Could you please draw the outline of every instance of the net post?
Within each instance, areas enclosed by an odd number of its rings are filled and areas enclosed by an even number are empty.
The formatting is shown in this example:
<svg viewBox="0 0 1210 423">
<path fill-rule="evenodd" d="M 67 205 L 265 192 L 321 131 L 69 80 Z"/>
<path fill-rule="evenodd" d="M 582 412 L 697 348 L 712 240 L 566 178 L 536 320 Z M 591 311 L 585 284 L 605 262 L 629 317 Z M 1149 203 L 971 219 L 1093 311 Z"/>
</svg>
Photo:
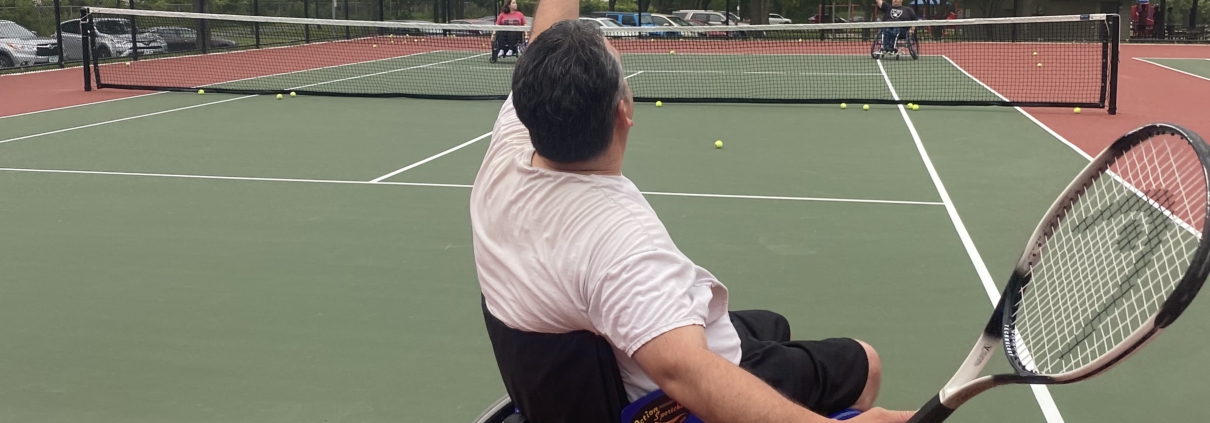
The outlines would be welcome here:
<svg viewBox="0 0 1210 423">
<path fill-rule="evenodd" d="M 304 25 L 304 33 L 305 43 L 310 43 L 310 30 L 309 25 Z M 304 12 L 304 18 L 310 18 L 309 13 L 309 0 L 303 0 Z"/>
<path fill-rule="evenodd" d="M 255 43 L 255 48 L 259 49 L 261 46 L 260 22 L 254 22 L 253 26 Z M 255 16 L 259 16 L 259 0 L 252 0 L 252 14 Z"/>
<path fill-rule="evenodd" d="M 56 24 L 56 52 L 58 59 L 58 65 L 60 68 L 64 68 L 63 44 L 61 26 L 63 21 L 61 18 L 61 13 L 60 0 L 54 0 L 53 3 L 54 13 L 54 17 Z"/>
<path fill-rule="evenodd" d="M 344 12 L 344 20 L 349 20 L 349 5 L 348 0 L 343 0 Z M 351 38 L 350 32 L 350 28 L 346 26 L 345 29 L 345 38 L 346 40 Z"/>
<path fill-rule="evenodd" d="M 1107 16 L 1110 26 L 1110 55 L 1109 96 L 1108 113 L 1111 115 L 1116 115 L 1117 107 L 1117 94 L 1120 46 L 1120 15 L 1116 14 L 1112 14 Z"/>
<path fill-rule="evenodd" d="M 133 14 L 129 16 L 131 31 L 131 59 L 136 61 L 139 59 L 139 55 L 137 37 L 137 31 L 136 18 Z M 135 8 L 135 0 L 128 0 L 129 9 L 134 10 Z"/>
<path fill-rule="evenodd" d="M 92 91 L 91 72 L 91 48 L 92 44 L 91 21 L 89 17 L 89 8 L 85 7 L 80 9 L 79 30 L 82 36 L 81 39 L 82 63 L 85 91 Z"/>
<path fill-rule="evenodd" d="M 379 0 L 377 1 L 378 9 L 378 15 L 379 21 L 385 21 L 385 10 L 384 6 L 385 0 Z"/>
</svg>

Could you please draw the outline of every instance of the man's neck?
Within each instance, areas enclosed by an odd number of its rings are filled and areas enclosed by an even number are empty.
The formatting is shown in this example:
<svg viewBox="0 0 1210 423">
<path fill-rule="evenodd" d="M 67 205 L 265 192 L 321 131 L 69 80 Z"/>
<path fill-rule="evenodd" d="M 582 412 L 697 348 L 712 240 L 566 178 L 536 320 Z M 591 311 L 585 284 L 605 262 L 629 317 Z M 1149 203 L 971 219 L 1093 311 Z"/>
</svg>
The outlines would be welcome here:
<svg viewBox="0 0 1210 423">
<path fill-rule="evenodd" d="M 610 152 L 592 160 L 569 163 L 563 163 L 551 161 L 534 152 L 531 161 L 531 166 L 548 170 L 578 174 L 587 175 L 621 175 L 621 159 Z"/>
</svg>

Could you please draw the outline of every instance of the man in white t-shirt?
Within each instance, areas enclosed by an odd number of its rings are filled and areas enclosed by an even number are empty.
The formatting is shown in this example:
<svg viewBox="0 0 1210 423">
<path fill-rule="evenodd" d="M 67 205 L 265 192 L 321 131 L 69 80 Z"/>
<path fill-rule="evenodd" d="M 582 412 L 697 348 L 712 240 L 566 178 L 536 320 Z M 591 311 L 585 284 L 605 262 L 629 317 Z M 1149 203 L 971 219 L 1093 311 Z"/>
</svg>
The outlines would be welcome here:
<svg viewBox="0 0 1210 423">
<path fill-rule="evenodd" d="M 767 311 L 728 312 L 728 289 L 706 270 L 696 265 L 676 247 L 657 215 L 634 184 L 620 173 L 635 109 L 618 54 L 594 26 L 577 21 L 577 0 L 543 0 L 539 5 L 527 54 L 519 60 L 513 75 L 513 91 L 497 118 L 489 147 L 473 187 L 470 204 L 476 266 L 487 312 L 513 330 L 552 334 L 586 331 L 602 336 L 612 347 L 629 401 L 659 388 L 707 422 L 823 422 L 824 415 L 849 408 L 867 411 L 850 422 L 905 422 L 911 413 L 872 408 L 880 382 L 879 358 L 869 345 L 849 338 L 791 342 L 788 323 L 779 315 Z"/>
</svg>

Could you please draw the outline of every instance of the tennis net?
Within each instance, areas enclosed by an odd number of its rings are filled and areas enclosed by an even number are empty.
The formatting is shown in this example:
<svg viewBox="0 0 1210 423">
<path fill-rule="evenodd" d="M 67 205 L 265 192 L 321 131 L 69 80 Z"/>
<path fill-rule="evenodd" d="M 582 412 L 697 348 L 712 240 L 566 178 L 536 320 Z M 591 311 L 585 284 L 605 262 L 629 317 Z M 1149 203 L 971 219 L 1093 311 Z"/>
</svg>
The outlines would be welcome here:
<svg viewBox="0 0 1210 423">
<path fill-rule="evenodd" d="M 620 53 L 635 100 L 676 102 L 859 103 L 915 103 L 925 105 L 986 105 L 1108 108 L 1114 112 L 1118 42 L 1117 14 L 933 21 L 731 26 L 602 27 L 602 31 Z M 100 88 L 111 88 L 263 94 L 296 92 L 301 95 L 390 96 L 453 99 L 502 99 L 508 96 L 517 51 L 523 56 L 527 27 L 486 25 L 286 18 L 96 8 L 86 10 L 81 27 L 93 38 L 92 80 Z M 888 52 L 882 52 L 883 31 L 900 28 L 903 34 Z M 515 45 L 493 60 L 493 49 Z M 137 39 L 134 47 L 119 41 Z"/>
</svg>

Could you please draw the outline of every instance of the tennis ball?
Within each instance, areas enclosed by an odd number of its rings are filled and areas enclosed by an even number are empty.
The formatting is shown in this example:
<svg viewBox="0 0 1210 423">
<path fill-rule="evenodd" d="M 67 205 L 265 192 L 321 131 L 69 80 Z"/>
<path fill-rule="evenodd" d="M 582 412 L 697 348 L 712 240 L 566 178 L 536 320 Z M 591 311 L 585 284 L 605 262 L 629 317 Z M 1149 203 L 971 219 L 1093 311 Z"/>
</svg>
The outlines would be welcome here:
<svg viewBox="0 0 1210 423">
<path fill-rule="evenodd" d="M 291 93 L 290 91 L 290 97 L 296 97 L 296 93 L 292 91 Z"/>
<path fill-rule="evenodd" d="M 670 50 L 670 54 L 675 54 L 675 50 Z"/>
<path fill-rule="evenodd" d="M 376 48 L 378 46 L 375 44 L 371 46 L 374 47 L 372 48 Z"/>
<path fill-rule="evenodd" d="M 841 109 L 845 109 L 847 108 L 847 104 L 845 103 L 841 103 L 840 106 Z"/>
<path fill-rule="evenodd" d="M 394 34 L 389 34 L 389 38 L 393 38 L 394 36 Z"/>
<path fill-rule="evenodd" d="M 1033 52 L 1033 55 L 1036 56 L 1038 55 L 1038 52 L 1034 51 L 1036 52 Z"/>
<path fill-rule="evenodd" d="M 201 95 L 205 93 L 203 89 L 199 89 L 198 92 L 199 95 Z"/>
<path fill-rule="evenodd" d="M 127 61 L 126 63 L 125 61 L 125 66 L 130 66 L 131 62 Z"/>
<path fill-rule="evenodd" d="M 868 111 L 870 109 L 868 103 L 867 105 L 863 105 L 863 111 Z"/>
<path fill-rule="evenodd" d="M 657 107 L 662 107 L 662 101 L 658 101 L 655 103 Z"/>
<path fill-rule="evenodd" d="M 1037 65 L 1038 67 L 1042 67 L 1042 63 L 1038 63 Z"/>
<path fill-rule="evenodd" d="M 276 95 L 276 99 L 280 100 L 284 97 L 280 93 Z"/>
<path fill-rule="evenodd" d="M 1081 109 L 1079 107 L 1075 107 L 1073 111 L 1076 115 L 1077 114 L 1081 113 Z"/>
<path fill-rule="evenodd" d="M 715 145 L 716 149 L 720 149 L 723 147 L 723 143 L 721 140 L 717 140 L 714 145 Z"/>
<path fill-rule="evenodd" d="M 912 109 L 913 103 L 907 103 L 906 107 L 909 109 Z"/>
<path fill-rule="evenodd" d="M 912 110 L 917 111 L 915 110 L 919 110 L 919 105 L 917 104 L 913 104 L 912 106 Z"/>
</svg>

